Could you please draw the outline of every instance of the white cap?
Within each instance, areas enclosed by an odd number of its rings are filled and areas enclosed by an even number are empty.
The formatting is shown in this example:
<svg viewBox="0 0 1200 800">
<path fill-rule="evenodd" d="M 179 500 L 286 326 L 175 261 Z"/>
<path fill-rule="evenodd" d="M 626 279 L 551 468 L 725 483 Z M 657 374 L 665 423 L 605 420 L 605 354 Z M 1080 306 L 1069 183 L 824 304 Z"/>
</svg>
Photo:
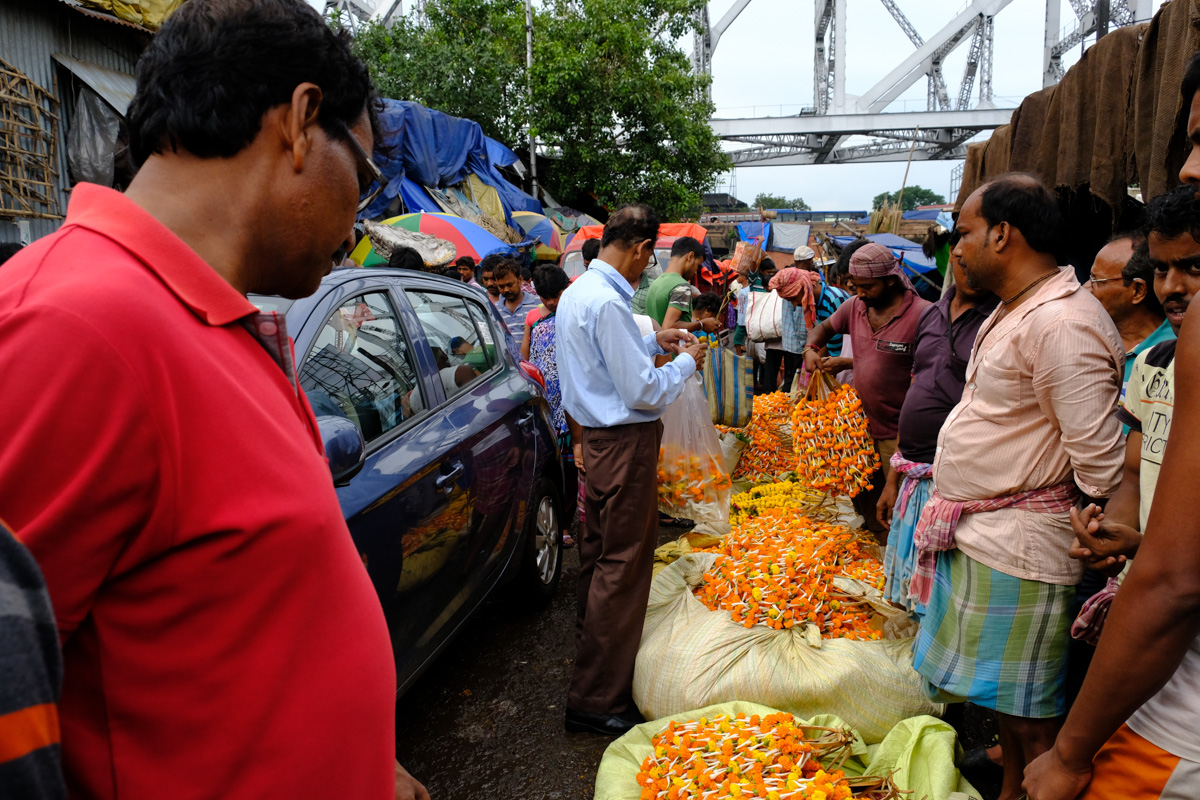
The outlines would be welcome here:
<svg viewBox="0 0 1200 800">
<path fill-rule="evenodd" d="M 815 258 L 815 252 L 810 248 L 806 246 L 799 246 L 794 252 L 794 261 L 798 262 L 813 259 Z"/>
</svg>

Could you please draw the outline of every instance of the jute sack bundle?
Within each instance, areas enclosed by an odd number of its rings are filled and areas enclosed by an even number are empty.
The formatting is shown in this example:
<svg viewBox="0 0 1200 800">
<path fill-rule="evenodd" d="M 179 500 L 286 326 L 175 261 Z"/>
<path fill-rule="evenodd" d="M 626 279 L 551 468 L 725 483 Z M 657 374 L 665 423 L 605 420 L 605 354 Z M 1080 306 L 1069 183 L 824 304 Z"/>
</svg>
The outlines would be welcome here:
<svg viewBox="0 0 1200 800">
<path fill-rule="evenodd" d="M 743 627 L 723 611 L 709 611 L 691 592 L 716 559 L 716 553 L 690 553 L 664 568 L 653 580 L 633 681 L 633 698 L 646 719 L 654 719 L 733 700 L 756 702 L 805 718 L 820 714 L 837 714 L 870 744 L 880 742 L 902 719 L 922 715 L 940 716 L 945 707 L 926 698 L 921 677 L 913 670 L 911 653 L 915 626 L 902 611 L 892 608 L 877 591 L 849 578 L 838 587 L 863 595 L 885 619 L 883 640 L 819 639 L 799 628 L 775 630 L 763 626 Z"/>
</svg>

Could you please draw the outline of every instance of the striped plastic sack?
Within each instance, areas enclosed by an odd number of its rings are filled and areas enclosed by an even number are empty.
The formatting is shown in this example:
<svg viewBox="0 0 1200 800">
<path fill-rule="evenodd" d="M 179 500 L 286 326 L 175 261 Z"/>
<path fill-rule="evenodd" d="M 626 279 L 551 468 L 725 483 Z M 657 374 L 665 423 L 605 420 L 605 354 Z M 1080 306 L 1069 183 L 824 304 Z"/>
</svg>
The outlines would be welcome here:
<svg viewBox="0 0 1200 800">
<path fill-rule="evenodd" d="M 703 386 L 707 399 L 712 423 L 732 427 L 743 427 L 749 423 L 752 414 L 754 381 L 752 359 L 741 356 L 726 348 L 709 349 L 703 370 Z"/>
<path fill-rule="evenodd" d="M 646 719 L 655 719 L 737 699 L 758 703 L 805 718 L 819 714 L 837 714 L 870 744 L 879 742 L 903 719 L 926 714 L 940 716 L 945 707 L 927 698 L 922 677 L 912 668 L 913 625 L 902 611 L 892 608 L 879 595 L 876 609 L 890 617 L 882 639 L 873 641 L 842 639 L 808 640 L 802 628 L 775 630 L 762 626 L 747 628 L 733 621 L 727 611 L 710 611 L 692 593 L 716 558 L 714 553 L 691 553 L 676 560 L 654 577 L 633 679 L 633 699 Z"/>
</svg>

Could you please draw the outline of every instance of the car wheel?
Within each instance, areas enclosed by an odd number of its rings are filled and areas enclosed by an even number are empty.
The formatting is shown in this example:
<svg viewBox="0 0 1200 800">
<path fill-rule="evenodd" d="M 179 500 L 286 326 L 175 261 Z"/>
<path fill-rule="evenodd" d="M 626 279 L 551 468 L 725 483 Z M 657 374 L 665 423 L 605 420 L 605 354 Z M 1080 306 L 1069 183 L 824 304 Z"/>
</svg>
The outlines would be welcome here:
<svg viewBox="0 0 1200 800">
<path fill-rule="evenodd" d="M 521 579 L 525 596 L 535 604 L 548 604 L 556 594 L 562 571 L 563 552 L 561 536 L 561 508 L 556 487 L 550 480 L 543 478 L 537 482 L 526 520 L 526 540 L 523 573 Z"/>
</svg>

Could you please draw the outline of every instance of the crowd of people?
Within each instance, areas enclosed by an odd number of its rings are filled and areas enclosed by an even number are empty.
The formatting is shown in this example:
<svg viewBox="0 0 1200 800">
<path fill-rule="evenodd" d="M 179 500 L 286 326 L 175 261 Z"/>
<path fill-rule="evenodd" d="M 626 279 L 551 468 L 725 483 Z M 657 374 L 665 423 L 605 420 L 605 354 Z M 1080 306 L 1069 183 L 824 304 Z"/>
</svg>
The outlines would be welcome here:
<svg viewBox="0 0 1200 800">
<path fill-rule="evenodd" d="M 0 505 L 0 765 L 0 794 L 6 797 L 281 796 L 428 799 L 426 789 L 395 761 L 395 666 L 381 606 L 346 527 L 279 314 L 255 308 L 247 294 L 306 297 L 353 246 L 355 215 L 376 171 L 370 160 L 377 125 L 367 69 L 312 8 L 293 0 L 195 0 L 180 7 L 146 48 L 128 118 L 138 173 L 125 193 L 79 184 L 61 230 L 7 257 L 0 299 Z M 912 662 L 932 700 L 980 705 L 996 713 L 1000 743 L 983 755 L 1002 769 L 1001 800 L 1200 797 L 1200 538 L 1190 500 L 1200 438 L 1200 327 L 1185 320 L 1200 280 L 1200 153 L 1192 152 L 1179 176 L 1183 185 L 1150 201 L 1140 228 L 1119 232 L 1097 255 L 1085 284 L 1054 256 L 1065 230 L 1054 194 L 1031 174 L 991 178 L 965 200 L 951 235 L 946 291 L 934 302 L 921 298 L 891 250 L 860 239 L 822 269 L 807 245 L 782 270 L 768 257 L 748 266 L 726 296 L 695 289 L 705 244 L 680 236 L 660 276 L 650 279 L 660 224 L 649 206 L 623 205 L 582 249 L 586 270 L 573 283 L 559 266 L 528 267 L 508 257 L 461 258 L 443 273 L 485 293 L 527 361 L 540 369 L 568 480 L 563 536 L 578 507 L 577 648 L 564 716 L 567 731 L 618 735 L 643 721 L 630 692 L 658 538 L 657 473 L 663 414 L 703 366 L 731 305 L 737 310 L 727 346 L 755 356 L 758 390 L 794 392 L 820 372 L 855 386 L 882 466 L 854 505 L 885 550 L 886 596 L 919 620 Z M 783 304 L 778 335 L 750 341 L 747 310 L 772 295 Z M 1182 85 L 1191 145 L 1200 143 L 1200 53 Z M 419 252 L 399 247 L 388 264 L 424 270 Z M 189 74 L 207 63 L 213 91 L 197 91 Z"/>
</svg>

